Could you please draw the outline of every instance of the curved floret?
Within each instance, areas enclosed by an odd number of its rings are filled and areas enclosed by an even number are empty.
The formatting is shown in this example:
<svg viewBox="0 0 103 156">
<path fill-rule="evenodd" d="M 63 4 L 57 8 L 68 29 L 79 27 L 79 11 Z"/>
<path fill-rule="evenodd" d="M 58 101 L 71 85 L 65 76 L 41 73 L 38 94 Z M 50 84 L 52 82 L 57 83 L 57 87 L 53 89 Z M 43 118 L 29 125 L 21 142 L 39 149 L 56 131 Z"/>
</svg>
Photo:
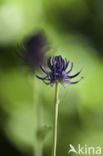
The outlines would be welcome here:
<svg viewBox="0 0 103 156">
<path fill-rule="evenodd" d="M 56 56 L 52 58 L 50 57 L 49 59 L 48 57 L 47 64 L 50 70 L 48 71 L 42 66 L 40 66 L 41 70 L 47 75 L 45 77 L 41 77 L 37 75 L 36 74 L 37 78 L 38 78 L 42 80 L 43 80 L 44 83 L 48 85 L 49 85 L 49 84 L 53 86 L 54 84 L 59 82 L 63 84 L 63 85 L 67 83 L 70 84 L 75 84 L 79 82 L 80 82 L 80 81 L 83 77 L 80 78 L 80 80 L 72 82 L 71 79 L 75 78 L 77 76 L 82 72 L 80 71 L 77 73 L 73 75 L 70 75 L 71 72 L 73 68 L 73 63 L 71 64 L 71 68 L 67 71 L 68 66 L 70 65 L 70 61 L 69 61 L 66 59 L 64 59 L 60 56 Z"/>
</svg>

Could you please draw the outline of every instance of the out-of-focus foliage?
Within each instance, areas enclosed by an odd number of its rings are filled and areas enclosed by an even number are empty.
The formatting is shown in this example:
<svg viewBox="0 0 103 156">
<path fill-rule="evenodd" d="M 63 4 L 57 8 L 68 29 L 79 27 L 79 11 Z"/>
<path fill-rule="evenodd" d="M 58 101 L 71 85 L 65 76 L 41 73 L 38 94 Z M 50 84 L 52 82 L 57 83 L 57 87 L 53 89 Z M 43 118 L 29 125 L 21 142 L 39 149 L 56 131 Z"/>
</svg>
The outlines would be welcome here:
<svg viewBox="0 0 103 156">
<path fill-rule="evenodd" d="M 78 144 L 84 145 L 97 146 L 95 145 L 103 146 L 103 124 L 102 120 L 103 116 L 103 65 L 103 29 L 102 31 L 103 23 L 103 4 L 102 0 L 63 0 L 54 0 L 50 1 L 46 0 L 5 0 L 0 2 L 0 111 L 1 115 L 0 122 L 3 132 L 12 145 L 21 151 L 30 155 L 33 147 L 35 145 L 37 124 L 36 117 L 36 107 L 39 102 L 42 106 L 43 111 L 42 125 L 52 126 L 53 115 L 54 87 L 47 86 L 39 80 L 37 80 L 21 62 L 17 55 L 18 47 L 17 45 L 21 43 L 24 38 L 42 29 L 45 33 L 51 45 L 51 51 L 46 55 L 61 55 L 69 59 L 74 62 L 74 69 L 73 74 L 83 68 L 82 74 L 85 78 L 78 84 L 73 86 L 69 86 L 66 88 L 60 87 L 60 96 L 59 113 L 58 138 L 57 155 L 61 156 L 69 154 L 68 153 L 69 144 L 73 144 L 76 148 Z M 51 155 L 52 133 L 50 132 L 45 139 L 44 144 L 44 155 Z M 43 136 L 40 134 L 43 138 L 45 134 L 45 129 Z M 40 71 L 36 71 L 41 75 Z"/>
<path fill-rule="evenodd" d="M 7 0 L 8 1 L 3 1 L 0 6 L 0 39 L 0 43 L 3 44 L 7 44 L 15 42 L 18 40 L 18 41 L 22 38 L 29 32 L 30 33 L 36 30 L 33 28 L 37 28 L 38 30 L 38 22 L 40 25 L 40 23 L 42 19 L 43 14 L 42 13 L 42 7 L 41 0 L 36 1 L 28 0 L 24 1 L 26 0 Z"/>
</svg>

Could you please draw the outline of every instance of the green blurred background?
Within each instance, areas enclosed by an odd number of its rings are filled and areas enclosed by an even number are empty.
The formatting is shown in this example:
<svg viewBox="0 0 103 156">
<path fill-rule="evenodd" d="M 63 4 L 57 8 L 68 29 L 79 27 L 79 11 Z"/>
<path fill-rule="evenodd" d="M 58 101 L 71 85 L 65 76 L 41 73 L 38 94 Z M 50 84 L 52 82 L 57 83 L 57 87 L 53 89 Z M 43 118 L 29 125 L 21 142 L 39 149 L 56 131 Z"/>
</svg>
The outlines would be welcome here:
<svg viewBox="0 0 103 156">
<path fill-rule="evenodd" d="M 73 144 L 76 148 L 78 144 L 92 146 L 96 147 L 97 145 L 103 147 L 103 0 L 51 0 L 53 1 L 45 0 L 0 0 L 0 151 L 4 156 L 8 151 L 8 155 L 19 156 L 32 156 L 33 150 L 35 145 L 36 131 L 37 124 L 36 123 L 36 108 L 38 101 L 42 106 L 42 125 L 52 126 L 52 121 L 54 94 L 54 87 L 47 86 L 32 76 L 25 67 L 21 65 L 17 56 L 17 45 L 21 43 L 25 38 L 25 37 L 35 33 L 40 30 L 44 31 L 52 49 L 48 52 L 48 55 L 61 55 L 69 59 L 74 62 L 74 69 L 73 74 L 83 68 L 82 74 L 85 78 L 78 84 L 73 86 L 69 86 L 66 88 L 60 87 L 60 98 L 61 102 L 59 106 L 58 138 L 57 152 L 57 156 L 68 156 L 69 144 Z M 52 129 L 47 135 L 43 143 L 43 156 L 51 156 L 52 136 Z M 70 156 L 76 156 L 72 152 Z"/>
</svg>

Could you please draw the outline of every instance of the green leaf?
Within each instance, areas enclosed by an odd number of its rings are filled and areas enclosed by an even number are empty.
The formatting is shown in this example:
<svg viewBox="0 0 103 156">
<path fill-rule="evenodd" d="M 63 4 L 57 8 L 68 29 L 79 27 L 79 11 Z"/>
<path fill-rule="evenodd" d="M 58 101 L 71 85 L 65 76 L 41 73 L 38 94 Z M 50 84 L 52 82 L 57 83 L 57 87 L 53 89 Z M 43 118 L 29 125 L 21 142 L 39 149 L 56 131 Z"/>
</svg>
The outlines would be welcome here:
<svg viewBox="0 0 103 156">
<path fill-rule="evenodd" d="M 42 126 L 42 127 L 38 129 L 37 134 L 38 139 L 39 139 L 43 141 L 51 130 L 53 128 L 50 126 Z"/>
</svg>

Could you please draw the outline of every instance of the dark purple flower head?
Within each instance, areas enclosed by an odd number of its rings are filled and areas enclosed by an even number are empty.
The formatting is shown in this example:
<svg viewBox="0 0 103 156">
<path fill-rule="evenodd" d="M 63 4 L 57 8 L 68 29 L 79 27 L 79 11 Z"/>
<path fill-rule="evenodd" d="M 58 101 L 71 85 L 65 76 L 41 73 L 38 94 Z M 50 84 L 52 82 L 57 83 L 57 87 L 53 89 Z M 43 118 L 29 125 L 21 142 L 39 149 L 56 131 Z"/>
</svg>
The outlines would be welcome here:
<svg viewBox="0 0 103 156">
<path fill-rule="evenodd" d="M 43 80 L 43 82 L 49 85 L 49 84 L 53 86 L 54 84 L 59 82 L 63 84 L 67 83 L 71 84 L 75 84 L 79 82 L 81 79 L 77 81 L 72 82 L 71 79 L 72 79 L 79 75 L 81 71 L 77 73 L 74 75 L 70 75 L 71 70 L 72 72 L 73 67 L 73 63 L 71 64 L 71 68 L 67 71 L 66 71 L 70 63 L 71 62 L 66 60 L 68 59 L 64 59 L 60 56 L 56 56 L 52 58 L 50 58 L 52 57 L 48 58 L 47 62 L 48 68 L 49 66 L 50 71 L 48 71 L 42 66 L 40 66 L 42 71 L 47 75 L 45 77 L 41 77 L 36 75 L 37 77 L 38 78 L 42 80 Z"/>
<path fill-rule="evenodd" d="M 38 33 L 26 40 L 24 44 L 23 43 L 23 48 L 21 48 L 21 56 L 23 61 L 24 59 L 24 63 L 28 65 L 32 68 L 34 69 L 36 67 L 41 66 L 39 65 L 44 64 L 45 53 L 47 52 L 49 48 L 45 35 L 42 33 L 40 32 Z"/>
</svg>

